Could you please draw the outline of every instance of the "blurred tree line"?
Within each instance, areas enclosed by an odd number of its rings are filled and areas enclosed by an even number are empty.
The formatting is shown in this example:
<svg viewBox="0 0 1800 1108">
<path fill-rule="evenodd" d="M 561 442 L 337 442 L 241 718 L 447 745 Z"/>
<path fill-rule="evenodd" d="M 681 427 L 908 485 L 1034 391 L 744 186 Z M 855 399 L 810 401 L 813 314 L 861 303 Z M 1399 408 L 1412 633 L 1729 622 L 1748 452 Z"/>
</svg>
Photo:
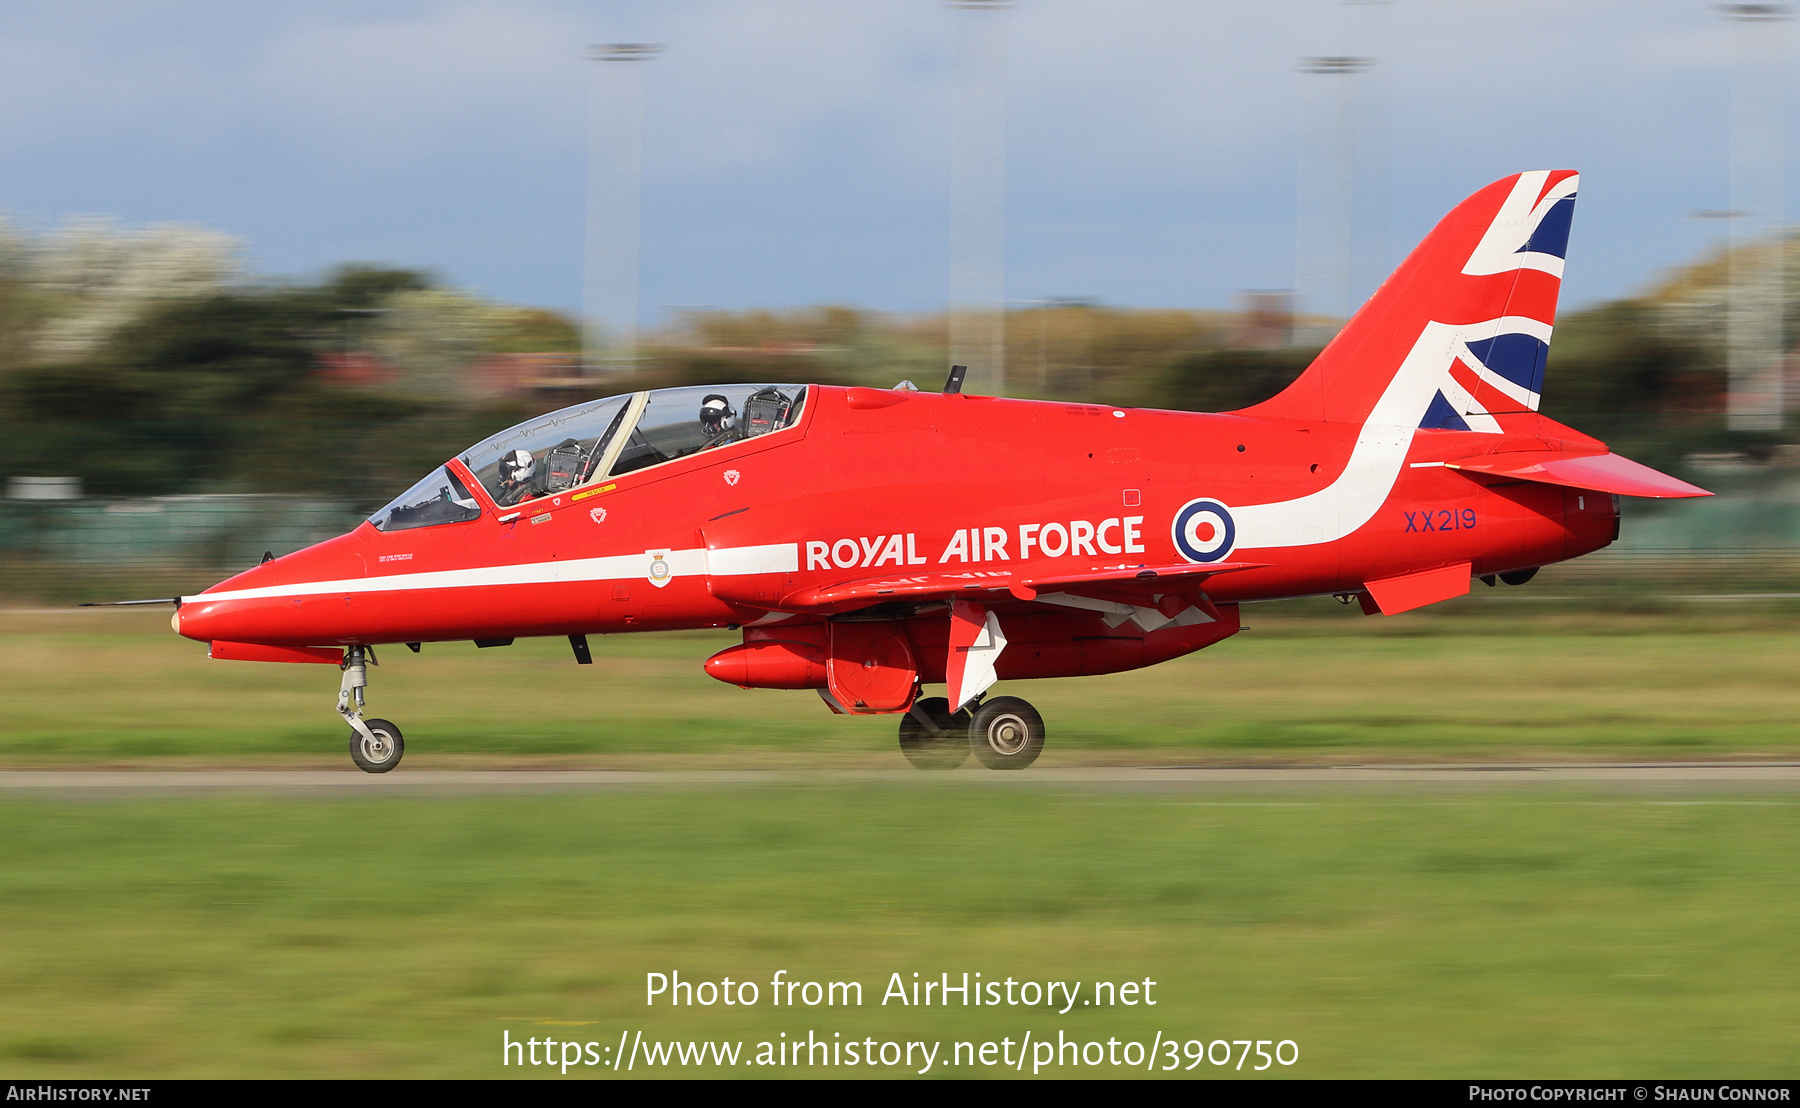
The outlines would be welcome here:
<svg viewBox="0 0 1800 1108">
<path fill-rule="evenodd" d="M 1645 299 L 1628 299 L 1559 315 L 1548 363 L 1541 410 L 1549 417 L 1606 442 L 1617 452 L 1662 470 L 1685 471 L 1688 455 L 1740 453 L 1764 461 L 1784 438 L 1783 434 L 1728 432 L 1723 415 L 1726 374 L 1722 345 L 1667 322 L 1657 304 Z M 1183 410 L 1222 411 L 1248 406 L 1274 395 L 1297 377 L 1318 353 L 1316 349 L 1290 347 L 1266 350 L 1226 349 L 1192 353 L 1174 359 L 1144 403 Z"/>
<path fill-rule="evenodd" d="M 0 374 L 0 473 L 80 476 L 89 494 L 120 496 L 215 492 L 278 492 L 316 494 L 366 503 L 407 484 L 460 446 L 529 413 L 529 405 L 496 401 L 470 404 L 457 397 L 453 373 L 476 355 L 516 337 L 466 298 L 434 289 L 423 275 L 410 271 L 347 267 L 318 285 L 221 290 L 157 303 L 78 356 L 24 361 Z M 378 347 L 399 370 L 392 379 L 370 384 L 342 383 L 321 372 L 322 356 L 364 346 Z M 573 329 L 566 326 L 557 338 L 573 342 Z"/>
<path fill-rule="evenodd" d="M 0 225 L 0 475 L 78 475 L 91 495 L 122 496 L 217 492 L 275 492 L 325 496 L 374 507 L 459 449 L 527 416 L 588 398 L 638 388 L 764 380 L 888 386 L 905 377 L 930 390 L 943 382 L 947 337 L 942 317 L 899 317 L 838 307 L 769 312 L 689 311 L 646 342 L 636 375 L 610 378 L 579 377 L 577 328 L 558 313 L 490 304 L 410 270 L 347 266 L 310 285 L 245 281 L 229 239 L 194 229 L 165 228 L 133 234 L 91 225 L 36 243 Z M 1722 265 L 1711 258 L 1638 297 L 1564 314 L 1557 327 L 1545 389 L 1545 412 L 1648 464 L 1679 471 L 1688 453 L 1770 453 L 1780 436 L 1728 434 L 1723 425 Z M 1006 318 L 1009 394 L 1202 411 L 1231 411 L 1274 395 L 1317 353 L 1247 332 L 1233 312 L 1135 311 L 1059 300 L 1016 308 Z M 549 359 L 532 372 L 561 379 L 485 382 L 483 367 L 502 354 Z"/>
</svg>

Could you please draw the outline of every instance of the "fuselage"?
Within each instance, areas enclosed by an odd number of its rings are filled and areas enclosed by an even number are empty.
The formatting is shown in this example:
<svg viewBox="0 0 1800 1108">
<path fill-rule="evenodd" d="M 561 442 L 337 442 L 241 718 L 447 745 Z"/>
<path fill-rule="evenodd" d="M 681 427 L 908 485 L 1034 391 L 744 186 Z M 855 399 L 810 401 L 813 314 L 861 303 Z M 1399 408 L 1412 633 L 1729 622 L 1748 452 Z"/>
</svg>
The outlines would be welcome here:
<svg viewBox="0 0 1800 1108">
<path fill-rule="evenodd" d="M 386 532 L 371 524 L 238 575 L 184 601 L 176 616 L 179 633 L 196 640 L 322 646 L 705 628 L 780 620 L 785 598 L 859 579 L 952 573 L 991 577 L 1000 611 L 1040 610 L 1002 591 L 1010 579 L 1195 560 L 1194 531 L 1184 551 L 1176 516 L 1202 497 L 1239 516 L 1232 571 L 1206 579 L 1205 594 L 1216 605 L 1316 594 L 1357 593 L 1372 581 L 1465 563 L 1479 576 L 1558 562 L 1606 546 L 1618 533 L 1615 497 L 1550 484 L 1482 477 L 1443 467 L 1444 461 L 1501 450 L 1553 450 L 1594 441 L 1539 416 L 1536 436 L 1206 414 L 877 389 L 812 387 L 792 427 L 511 505 L 500 505 L 460 458 L 448 464 L 480 505 L 476 518 Z M 824 618 L 810 609 L 787 618 Z"/>
<path fill-rule="evenodd" d="M 454 639 L 499 646 L 522 636 L 567 635 L 576 663 L 591 664 L 590 634 L 735 626 L 743 638 L 705 660 L 708 675 L 742 688 L 811 689 L 836 713 L 898 715 L 901 751 L 919 769 L 951 769 L 972 753 L 990 769 L 1023 769 L 1037 758 L 1047 735 L 1040 713 L 1015 695 L 987 696 L 995 682 L 1121 672 L 1189 654 L 1237 634 L 1242 603 L 1331 593 L 1371 614 L 1392 615 L 1466 594 L 1474 578 L 1523 584 L 1540 566 L 1590 553 L 1618 537 L 1618 496 L 1703 497 L 1706 491 L 1623 458 L 1539 412 L 1578 176 L 1563 170 L 1519 173 L 1478 190 L 1445 217 L 1291 384 L 1267 401 L 1235 413 L 1205 414 L 960 395 L 960 367 L 942 392 L 787 385 L 721 385 L 639 392 L 578 404 L 501 431 L 425 477 L 352 533 L 260 566 L 177 604 L 176 630 L 210 644 L 213 658 L 338 664 L 338 713 L 351 725 L 351 756 L 370 773 L 398 765 L 404 738 L 392 721 L 361 719 L 369 645 Z"/>
</svg>

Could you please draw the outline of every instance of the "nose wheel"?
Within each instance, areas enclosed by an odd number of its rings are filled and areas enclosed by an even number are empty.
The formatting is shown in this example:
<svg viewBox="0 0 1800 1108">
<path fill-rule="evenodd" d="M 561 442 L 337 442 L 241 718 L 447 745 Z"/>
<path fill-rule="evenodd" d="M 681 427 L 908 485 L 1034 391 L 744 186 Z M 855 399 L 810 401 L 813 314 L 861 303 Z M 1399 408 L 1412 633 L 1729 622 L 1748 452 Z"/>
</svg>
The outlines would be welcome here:
<svg viewBox="0 0 1800 1108">
<path fill-rule="evenodd" d="M 404 748 L 403 737 L 398 727 L 384 719 L 363 720 L 364 693 L 367 683 L 366 666 L 378 663 L 371 648 L 357 645 L 348 647 L 341 668 L 343 673 L 336 710 L 351 727 L 349 746 L 351 757 L 358 768 L 370 773 L 384 773 L 396 767 L 401 760 Z"/>
<path fill-rule="evenodd" d="M 363 721 L 368 732 L 366 736 L 353 730 L 350 737 L 349 748 L 352 759 L 358 768 L 370 773 L 384 773 L 398 765 L 403 755 L 404 746 L 402 732 L 392 723 L 382 718 Z"/>
</svg>

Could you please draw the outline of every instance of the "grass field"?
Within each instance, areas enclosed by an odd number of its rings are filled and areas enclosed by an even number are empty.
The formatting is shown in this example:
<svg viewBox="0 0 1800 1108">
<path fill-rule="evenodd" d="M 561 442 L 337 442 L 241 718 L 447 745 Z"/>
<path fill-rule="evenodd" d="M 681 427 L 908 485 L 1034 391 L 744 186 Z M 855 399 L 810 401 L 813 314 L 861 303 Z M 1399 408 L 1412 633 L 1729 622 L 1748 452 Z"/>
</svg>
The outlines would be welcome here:
<svg viewBox="0 0 1800 1108">
<path fill-rule="evenodd" d="M 1790 602 L 1716 603 L 1634 612 L 1565 609 L 1500 599 L 1502 592 L 1392 619 L 1362 617 L 1323 600 L 1246 607 L 1246 632 L 1199 654 L 1135 673 L 999 687 L 1036 703 L 1050 728 L 1044 764 L 1105 761 L 1316 761 L 1787 757 L 1795 753 L 1800 701 L 1800 608 Z M 718 764 L 762 764 L 774 758 L 898 765 L 893 719 L 833 717 L 810 692 L 742 691 L 706 678 L 699 663 L 737 637 L 722 632 L 594 638 L 595 665 L 576 667 L 562 640 L 523 640 L 511 648 L 478 650 L 469 644 L 428 644 L 422 656 L 387 647 L 371 673 L 370 714 L 393 719 L 407 734 L 407 765 L 445 764 L 446 757 L 521 758 L 637 765 L 683 754 Z M 347 731 L 332 713 L 338 676 L 330 667 L 208 661 L 203 646 L 170 635 L 164 611 L 89 610 L 55 615 L 0 613 L 0 765 L 187 760 L 341 763 Z"/>
<path fill-rule="evenodd" d="M 1066 1034 L 1072 1039 L 1294 1040 L 1300 1055 L 1289 1076 L 1796 1076 L 1800 957 L 1791 939 L 1800 923 L 1800 802 L 1789 793 L 1648 797 L 1484 793 L 1478 797 L 1072 791 L 971 788 L 967 778 L 920 777 L 919 784 L 651 791 L 554 798 L 36 802 L 0 803 L 0 1074 L 7 1076 L 519 1076 L 500 1065 L 501 1033 L 616 1043 L 623 1031 L 650 1039 L 778 1041 L 778 1035 L 975 1042 Z M 1155 1008 L 907 1008 L 879 1003 L 890 973 L 994 979 L 1155 981 Z M 645 974 L 678 970 L 685 979 L 759 981 L 762 1002 L 753 1008 L 645 1007 Z M 772 1008 L 767 984 L 779 969 L 792 978 L 862 982 L 861 1007 Z M 1119 1076 L 1124 1070 L 1066 1066 L 1062 1076 Z M 938 1066 L 938 1076 L 1011 1072 Z M 1206 1063 L 1193 1076 L 1235 1075 Z M 671 1072 L 639 1063 L 635 1077 Z"/>
<path fill-rule="evenodd" d="M 1077 1041 L 1293 1039 L 1301 1054 L 1290 1076 L 1797 1076 L 1800 795 L 1756 789 L 1653 795 L 1567 791 L 1143 790 L 1049 786 L 972 769 L 872 783 L 682 786 L 554 796 L 53 800 L 0 799 L 0 1077 L 307 1076 L 514 1076 L 499 1064 L 501 1033 L 616 1044 L 622 1031 L 653 1041 L 779 1042 L 781 1035 L 979 1043 L 1063 1033 Z M 1050 721 L 1045 764 L 1794 758 L 1800 646 L 1791 603 L 1715 603 L 1609 611 L 1479 597 L 1397 619 L 1366 619 L 1322 602 L 1247 608 L 1245 634 L 1198 655 L 1138 673 L 1016 686 Z M 808 693 L 745 692 L 711 681 L 698 663 L 735 636 L 692 634 L 594 639 L 596 665 L 575 667 L 561 641 L 383 651 L 370 708 L 406 729 L 408 767 L 470 765 L 901 767 L 890 719 L 834 718 Z M 347 765 L 332 668 L 216 662 L 167 631 L 163 612 L 0 613 L 0 766 Z M 1156 1007 L 906 1009 L 879 1003 L 890 974 L 969 973 L 991 980 L 1156 980 Z M 758 981 L 763 1001 L 753 1008 L 645 1008 L 645 974 L 678 970 L 684 978 Z M 778 969 L 791 978 L 861 982 L 863 1006 L 774 1010 L 767 985 Z M 1064 1067 L 1061 1076 L 1123 1076 L 1113 1068 Z M 1203 1062 L 1191 1075 L 1236 1075 Z"/>
</svg>

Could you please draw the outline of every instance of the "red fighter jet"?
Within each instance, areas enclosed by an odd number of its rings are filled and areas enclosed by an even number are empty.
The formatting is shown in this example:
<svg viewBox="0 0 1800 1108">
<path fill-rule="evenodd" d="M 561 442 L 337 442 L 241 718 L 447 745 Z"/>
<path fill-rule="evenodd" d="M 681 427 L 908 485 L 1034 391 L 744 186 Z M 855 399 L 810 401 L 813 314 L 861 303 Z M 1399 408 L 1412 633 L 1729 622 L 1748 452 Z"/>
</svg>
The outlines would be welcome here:
<svg viewBox="0 0 1800 1108">
<path fill-rule="evenodd" d="M 958 369 L 943 392 L 788 384 L 667 389 L 605 398 L 526 421 L 453 458 L 350 533 L 266 563 L 176 603 L 175 631 L 210 644 L 213 659 L 330 663 L 343 669 L 338 701 L 357 766 L 381 773 L 400 763 L 403 735 L 390 721 L 362 718 L 366 672 L 378 644 L 463 640 L 496 647 L 522 636 L 568 636 L 577 663 L 589 664 L 588 634 L 741 627 L 743 640 L 706 660 L 707 674 L 745 689 L 813 689 L 834 713 L 898 713 L 901 750 L 920 768 L 954 768 L 972 751 L 990 769 L 1022 769 L 1039 756 L 1046 728 L 1027 701 L 983 695 L 995 682 L 1133 670 L 1191 653 L 1237 633 L 1241 602 L 1327 594 L 1387 616 L 1467 593 L 1473 579 L 1523 584 L 1541 566 L 1598 550 L 1618 537 L 1619 497 L 1707 496 L 1706 491 L 1630 461 L 1538 412 L 1578 177 L 1568 170 L 1514 175 L 1478 191 L 1449 214 L 1288 389 L 1241 412 L 1203 414 L 962 395 Z M 947 697 L 922 698 L 922 685 L 947 684 Z"/>
</svg>

